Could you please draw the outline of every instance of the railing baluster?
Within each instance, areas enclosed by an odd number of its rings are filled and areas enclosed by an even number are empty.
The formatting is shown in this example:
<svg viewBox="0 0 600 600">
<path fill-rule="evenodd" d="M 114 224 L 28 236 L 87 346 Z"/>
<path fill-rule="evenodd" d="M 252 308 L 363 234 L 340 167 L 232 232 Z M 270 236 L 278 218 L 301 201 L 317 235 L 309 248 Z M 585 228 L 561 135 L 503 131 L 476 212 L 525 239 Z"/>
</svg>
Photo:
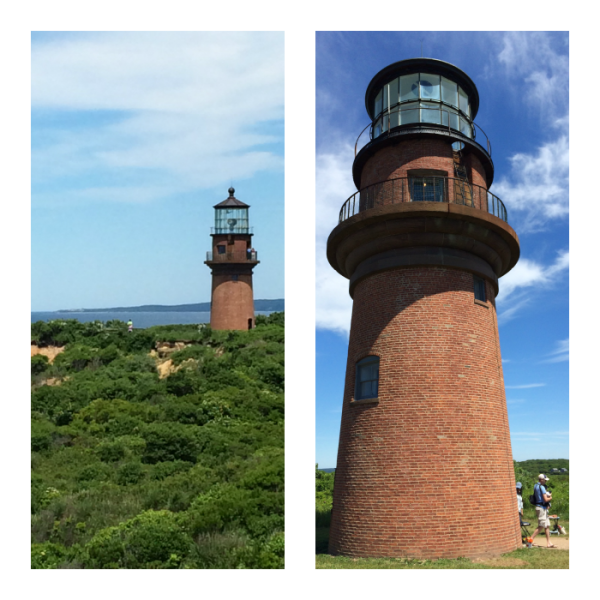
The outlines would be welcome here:
<svg viewBox="0 0 600 600">
<path fill-rule="evenodd" d="M 411 198 L 409 177 L 401 177 L 370 185 L 355 193 L 342 205 L 339 215 L 340 223 L 362 211 L 385 205 L 410 202 Z M 440 197 L 442 202 L 469 205 L 476 209 L 484 210 L 508 223 L 506 207 L 499 198 L 481 186 L 469 184 L 472 190 L 471 202 L 467 203 L 465 198 L 461 198 L 458 187 L 464 186 L 464 182 L 458 178 L 442 177 L 432 177 L 432 189 L 427 188 L 429 201 L 436 201 Z"/>
</svg>

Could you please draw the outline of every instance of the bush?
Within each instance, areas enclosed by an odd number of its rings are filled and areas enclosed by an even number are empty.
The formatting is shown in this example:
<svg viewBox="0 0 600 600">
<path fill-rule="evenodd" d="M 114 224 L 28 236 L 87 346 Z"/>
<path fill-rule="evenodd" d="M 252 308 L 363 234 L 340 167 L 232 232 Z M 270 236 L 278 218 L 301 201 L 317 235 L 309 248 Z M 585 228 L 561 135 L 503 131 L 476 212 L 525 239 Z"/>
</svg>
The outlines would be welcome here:
<svg viewBox="0 0 600 600">
<path fill-rule="evenodd" d="M 59 544 L 47 542 L 39 544 L 34 543 L 31 547 L 31 569 L 55 569 L 64 561 L 68 553 L 66 548 Z"/>
<path fill-rule="evenodd" d="M 183 425 L 176 423 L 158 423 L 147 425 L 142 434 L 146 442 L 146 446 L 143 458 L 143 462 L 152 464 L 165 461 L 173 461 L 180 460 L 195 463 L 198 452 L 198 442 L 195 430 L 195 427 Z"/>
<path fill-rule="evenodd" d="M 116 476 L 116 482 L 120 485 L 138 484 L 145 476 L 144 469 L 141 463 L 137 462 L 128 462 L 119 466 Z"/>
<path fill-rule="evenodd" d="M 168 511 L 147 511 L 118 526 L 104 529 L 97 533 L 85 547 L 88 558 L 86 568 L 176 568 L 188 554 L 191 546 L 191 541 L 177 523 L 173 514 Z"/>
<path fill-rule="evenodd" d="M 49 365 L 49 361 L 48 357 L 44 355 L 39 354 L 31 357 L 31 375 L 33 376 L 38 375 L 42 373 L 47 369 Z"/>
<path fill-rule="evenodd" d="M 38 452 L 46 450 L 49 448 L 52 442 L 56 429 L 54 424 L 46 420 L 32 420 L 31 427 L 31 450 L 34 452 Z"/>
<path fill-rule="evenodd" d="M 124 458 L 126 453 L 126 447 L 122 440 L 117 440 L 115 441 L 108 441 L 100 443 L 96 448 L 96 452 L 101 461 L 106 462 L 113 462 L 118 461 Z"/>
</svg>

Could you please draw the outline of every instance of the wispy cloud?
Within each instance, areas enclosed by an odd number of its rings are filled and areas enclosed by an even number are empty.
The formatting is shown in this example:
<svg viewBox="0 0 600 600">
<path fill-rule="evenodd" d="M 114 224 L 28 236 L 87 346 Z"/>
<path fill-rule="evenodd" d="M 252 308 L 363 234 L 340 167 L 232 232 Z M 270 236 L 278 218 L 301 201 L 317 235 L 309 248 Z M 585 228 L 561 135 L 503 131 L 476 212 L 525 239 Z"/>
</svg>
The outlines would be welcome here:
<svg viewBox="0 0 600 600">
<path fill-rule="evenodd" d="M 510 173 L 496 182 L 491 190 L 502 199 L 510 213 L 512 225 L 522 233 L 527 233 L 541 230 L 553 221 L 566 218 L 569 212 L 569 147 L 567 135 L 563 134 L 556 139 L 540 146 L 534 154 L 518 153 L 510 157 L 511 169 Z"/>
<path fill-rule="evenodd" d="M 511 222 L 521 234 L 544 229 L 549 223 L 567 217 L 569 210 L 569 196 L 568 87 L 569 83 L 568 36 L 567 32 L 509 32 L 502 35 L 501 47 L 496 59 L 504 68 L 505 85 L 503 90 L 521 104 L 529 107 L 532 119 L 540 119 L 546 139 L 534 152 L 519 152 L 510 157 L 511 171 L 494 184 L 492 191 L 503 199 L 511 215 Z"/>
<path fill-rule="evenodd" d="M 71 193 L 63 196 L 63 201 L 144 201 L 191 189 L 208 188 L 249 177 L 261 170 L 283 170 L 283 157 L 268 145 L 282 142 L 283 96 L 283 37 L 280 33 L 165 32 L 161 33 L 139 32 L 135 33 L 93 33 L 36 38 L 32 48 L 32 105 L 34 117 L 38 119 L 33 140 L 32 166 L 35 177 L 49 195 L 33 197 L 56 202 L 51 196 L 52 183 L 62 180 L 66 176 L 79 178 Z"/>
<path fill-rule="evenodd" d="M 554 363 L 568 361 L 569 359 L 569 339 L 561 340 L 556 343 L 556 348 L 551 352 L 547 355 L 549 357 L 539 362 L 544 363 Z"/>
<path fill-rule="evenodd" d="M 562 250 L 558 252 L 553 263 L 546 265 L 530 259 L 521 258 L 515 267 L 500 280 L 500 290 L 497 301 L 500 312 L 498 318 L 501 323 L 507 322 L 532 301 L 539 292 L 557 285 L 569 268 L 569 251 Z"/>
<path fill-rule="evenodd" d="M 534 432 L 519 432 L 511 431 L 511 436 L 527 437 L 534 436 L 542 436 L 546 438 L 550 436 L 562 437 L 570 435 L 568 430 L 566 431 Z"/>
<path fill-rule="evenodd" d="M 541 387 L 543 387 L 547 384 L 543 383 L 535 383 L 531 384 L 527 384 L 517 385 L 508 386 L 510 385 L 505 386 L 506 389 L 527 389 Z"/>
</svg>

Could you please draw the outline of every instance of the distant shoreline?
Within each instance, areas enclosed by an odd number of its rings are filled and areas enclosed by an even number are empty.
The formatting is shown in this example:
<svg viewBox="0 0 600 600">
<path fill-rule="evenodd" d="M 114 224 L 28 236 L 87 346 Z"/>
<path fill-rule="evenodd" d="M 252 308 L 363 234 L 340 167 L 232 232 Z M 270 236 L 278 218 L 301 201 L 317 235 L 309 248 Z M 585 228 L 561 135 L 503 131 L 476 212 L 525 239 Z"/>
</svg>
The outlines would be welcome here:
<svg viewBox="0 0 600 600">
<path fill-rule="evenodd" d="M 75 313 L 104 313 L 113 312 L 117 313 L 121 312 L 125 313 L 146 312 L 210 312 L 210 302 L 203 303 L 176 305 L 146 305 L 130 307 L 97 308 L 62 309 L 55 311 L 31 311 L 35 312 Z M 285 303 L 284 299 L 260 299 L 254 301 L 254 307 L 255 311 L 260 311 L 281 312 L 285 310 Z"/>
</svg>

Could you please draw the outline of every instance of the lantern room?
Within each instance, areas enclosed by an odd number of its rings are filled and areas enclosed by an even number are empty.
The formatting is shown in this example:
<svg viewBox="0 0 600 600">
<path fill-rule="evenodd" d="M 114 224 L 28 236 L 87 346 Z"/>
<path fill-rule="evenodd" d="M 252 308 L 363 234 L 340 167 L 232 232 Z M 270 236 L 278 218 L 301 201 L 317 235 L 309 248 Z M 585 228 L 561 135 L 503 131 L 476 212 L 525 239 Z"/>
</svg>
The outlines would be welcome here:
<svg viewBox="0 0 600 600">
<path fill-rule="evenodd" d="M 229 188 L 229 198 L 214 206 L 215 212 L 215 224 L 211 233 L 216 234 L 250 234 L 249 220 L 248 213 L 249 206 L 234 197 L 235 188 Z"/>
</svg>

